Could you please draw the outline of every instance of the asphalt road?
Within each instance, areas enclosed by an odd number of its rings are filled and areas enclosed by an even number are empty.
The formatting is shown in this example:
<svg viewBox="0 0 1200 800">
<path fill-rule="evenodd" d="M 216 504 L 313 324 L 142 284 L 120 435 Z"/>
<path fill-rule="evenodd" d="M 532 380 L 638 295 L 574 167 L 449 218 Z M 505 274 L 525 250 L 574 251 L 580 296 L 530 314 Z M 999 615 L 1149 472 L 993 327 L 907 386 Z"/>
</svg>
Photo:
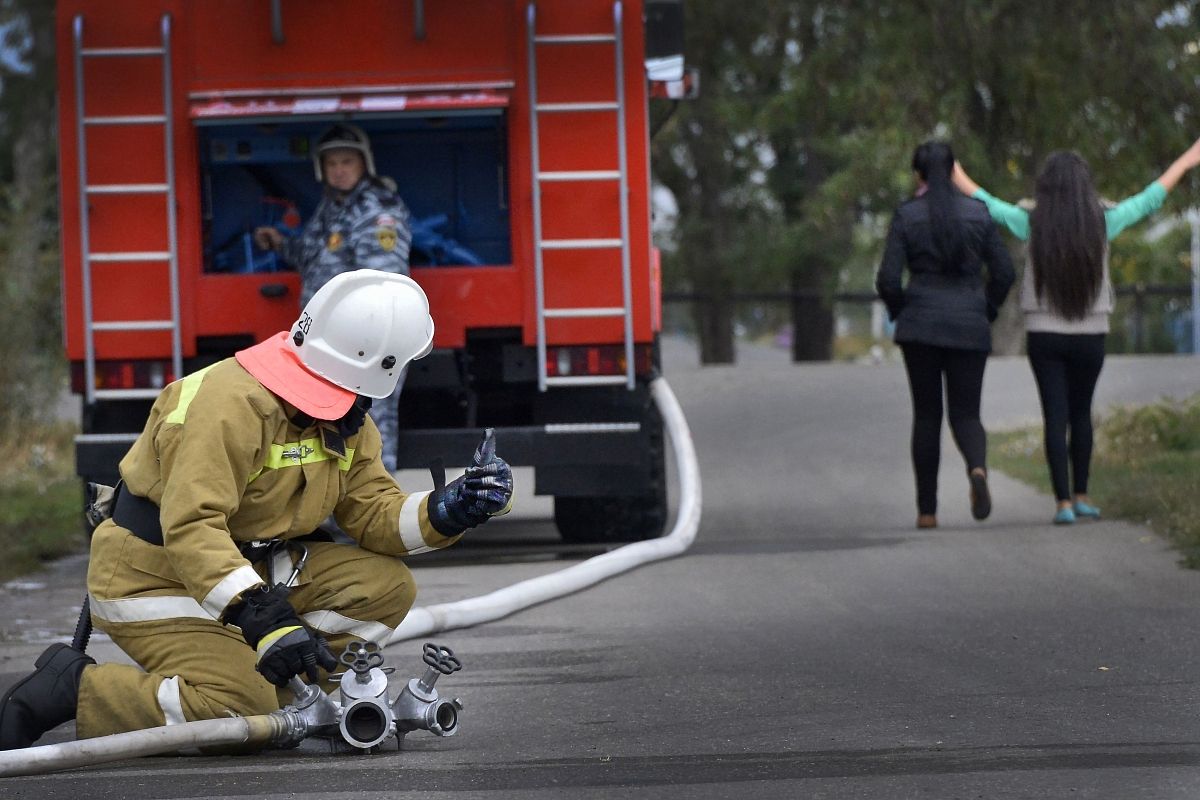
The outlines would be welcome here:
<svg viewBox="0 0 1200 800">
<path fill-rule="evenodd" d="M 1 780 L 0 797 L 177 798 L 204 797 L 386 798 L 745 798 L 1191 798 L 1200 794 L 1200 692 L 1197 685 L 1200 574 L 1180 569 L 1161 540 L 1138 526 L 1108 521 L 1055 529 L 1050 496 L 994 475 L 995 514 L 983 525 L 970 520 L 962 463 L 947 440 L 943 451 L 941 529 L 917 532 L 907 446 L 909 410 L 903 371 L 898 365 L 790 365 L 778 350 L 745 350 L 738 367 L 698 369 L 693 350 L 672 341 L 667 358 L 668 377 L 690 421 L 704 479 L 704 519 L 695 546 L 682 558 L 653 564 L 497 622 L 432 638 L 455 649 L 466 666 L 438 688 L 465 701 L 460 735 L 442 739 L 413 733 L 402 751 L 366 756 L 329 755 L 315 746 L 248 757 L 158 757 L 54 775 Z M 556 546 L 545 500 L 522 497 L 518 511 L 451 557 L 414 562 L 424 605 L 474 596 L 573 563 L 594 550 Z M 82 560 L 76 559 L 0 590 L 0 688 L 22 675 L 48 640 L 69 636 L 82 586 Z M 1112 358 L 1101 380 L 1099 405 L 1188 395 L 1200 386 L 1200 365 L 1188 358 Z M 1037 418 L 1037 403 L 1027 365 L 1020 359 L 995 359 L 986 378 L 985 422 L 999 427 Z M 387 651 L 400 679 L 419 673 L 419 641 Z M 102 637 L 90 650 L 103 659 L 120 657 Z M 47 738 L 70 738 L 69 725 Z"/>
</svg>

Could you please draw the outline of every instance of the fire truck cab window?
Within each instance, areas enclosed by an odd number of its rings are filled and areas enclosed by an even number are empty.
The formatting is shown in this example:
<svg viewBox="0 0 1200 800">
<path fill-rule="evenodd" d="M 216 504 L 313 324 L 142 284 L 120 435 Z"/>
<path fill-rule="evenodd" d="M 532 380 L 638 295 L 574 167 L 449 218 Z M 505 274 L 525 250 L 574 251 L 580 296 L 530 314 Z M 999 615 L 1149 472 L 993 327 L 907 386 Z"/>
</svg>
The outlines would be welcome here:
<svg viewBox="0 0 1200 800">
<path fill-rule="evenodd" d="M 506 132 L 502 112 L 446 116 L 352 120 L 369 134 L 378 175 L 392 178 L 412 215 L 413 240 L 410 260 L 412 266 L 511 265 L 511 252 L 507 184 Z M 313 119 L 273 123 L 243 122 L 199 126 L 198 136 L 202 174 L 204 269 L 208 273 L 269 272 L 292 269 L 275 254 L 255 248 L 251 234 L 258 226 L 273 225 L 286 235 L 298 235 L 322 197 L 311 159 L 311 146 L 334 119 Z"/>
</svg>

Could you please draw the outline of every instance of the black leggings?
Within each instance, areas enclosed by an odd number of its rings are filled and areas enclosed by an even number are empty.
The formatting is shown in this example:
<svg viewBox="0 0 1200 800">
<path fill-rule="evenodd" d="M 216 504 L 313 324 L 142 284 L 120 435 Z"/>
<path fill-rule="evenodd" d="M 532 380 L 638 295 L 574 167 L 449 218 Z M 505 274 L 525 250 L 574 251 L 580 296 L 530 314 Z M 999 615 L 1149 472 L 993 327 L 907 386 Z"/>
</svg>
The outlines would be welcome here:
<svg viewBox="0 0 1200 800">
<path fill-rule="evenodd" d="M 1105 359 L 1105 334 L 1062 334 L 1030 331 L 1027 335 L 1027 353 L 1037 384 L 1042 406 L 1044 425 L 1044 446 L 1056 500 L 1065 501 L 1071 498 L 1070 488 L 1078 494 L 1087 494 L 1090 462 L 1093 446 L 1093 431 L 1091 413 L 1093 393 Z M 1068 452 L 1073 480 L 1068 480 Z"/>
<path fill-rule="evenodd" d="M 980 420 L 980 406 L 983 377 L 988 353 L 914 343 L 902 343 L 902 348 L 912 396 L 913 416 L 911 451 L 916 479 L 918 514 L 935 514 L 937 506 L 937 489 L 943 410 L 942 400 L 944 375 L 949 421 L 953 437 L 966 463 L 968 472 L 976 468 L 986 468 L 986 434 Z"/>
</svg>

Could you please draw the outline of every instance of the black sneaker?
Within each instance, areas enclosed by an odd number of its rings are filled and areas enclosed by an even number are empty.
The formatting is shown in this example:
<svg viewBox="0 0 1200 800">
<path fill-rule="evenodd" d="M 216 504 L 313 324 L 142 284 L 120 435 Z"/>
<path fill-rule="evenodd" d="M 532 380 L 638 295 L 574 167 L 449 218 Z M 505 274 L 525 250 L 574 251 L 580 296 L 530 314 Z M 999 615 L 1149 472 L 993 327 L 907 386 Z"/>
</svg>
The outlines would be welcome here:
<svg viewBox="0 0 1200 800">
<path fill-rule="evenodd" d="M 970 487 L 971 511 L 975 520 L 984 520 L 991 514 L 991 500 L 987 482 L 986 474 L 973 471 L 969 475 Z"/>
<path fill-rule="evenodd" d="M 6 694 L 0 704 L 0 751 L 29 747 L 48 731 L 74 718 L 78 700 L 78 688 L 84 667 L 97 663 L 93 658 L 65 644 L 53 644 L 36 660 L 34 672 L 18 681 Z"/>
</svg>

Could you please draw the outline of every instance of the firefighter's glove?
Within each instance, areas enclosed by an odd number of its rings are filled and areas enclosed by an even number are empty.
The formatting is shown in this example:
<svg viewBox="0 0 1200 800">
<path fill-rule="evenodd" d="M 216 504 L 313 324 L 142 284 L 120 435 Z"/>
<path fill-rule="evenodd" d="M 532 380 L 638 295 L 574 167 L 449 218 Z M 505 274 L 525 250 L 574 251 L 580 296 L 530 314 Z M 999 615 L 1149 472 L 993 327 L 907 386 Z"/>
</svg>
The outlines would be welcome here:
<svg viewBox="0 0 1200 800">
<path fill-rule="evenodd" d="M 286 687 L 293 676 L 304 674 L 310 683 L 316 683 L 320 678 L 318 667 L 323 667 L 328 673 L 337 667 L 338 661 L 321 639 L 312 635 L 306 627 L 300 625 L 281 628 L 266 634 L 258 644 L 258 661 L 257 668 L 267 681 L 279 687 Z"/>
<path fill-rule="evenodd" d="M 258 652 L 257 669 L 270 683 L 284 688 L 293 676 L 306 675 L 311 683 L 319 680 L 318 666 L 330 671 L 337 667 L 337 660 L 321 639 L 312 635 L 287 600 L 288 589 L 280 583 L 273 587 L 250 591 L 243 601 L 231 607 L 225 614 L 225 622 L 240 626 L 244 639 Z"/>
<path fill-rule="evenodd" d="M 456 535 L 485 522 L 492 517 L 508 513 L 512 506 L 513 478 L 511 468 L 504 460 L 497 456 L 494 429 L 488 428 L 473 457 L 472 463 L 460 477 L 443 487 L 444 476 L 434 475 L 435 489 L 429 505 L 430 521 L 438 531 L 448 536 Z"/>
<path fill-rule="evenodd" d="M 102 522 L 111 517 L 117 494 L 118 488 L 97 483 L 89 482 L 85 486 L 85 518 L 89 532 L 94 530 Z"/>
</svg>

